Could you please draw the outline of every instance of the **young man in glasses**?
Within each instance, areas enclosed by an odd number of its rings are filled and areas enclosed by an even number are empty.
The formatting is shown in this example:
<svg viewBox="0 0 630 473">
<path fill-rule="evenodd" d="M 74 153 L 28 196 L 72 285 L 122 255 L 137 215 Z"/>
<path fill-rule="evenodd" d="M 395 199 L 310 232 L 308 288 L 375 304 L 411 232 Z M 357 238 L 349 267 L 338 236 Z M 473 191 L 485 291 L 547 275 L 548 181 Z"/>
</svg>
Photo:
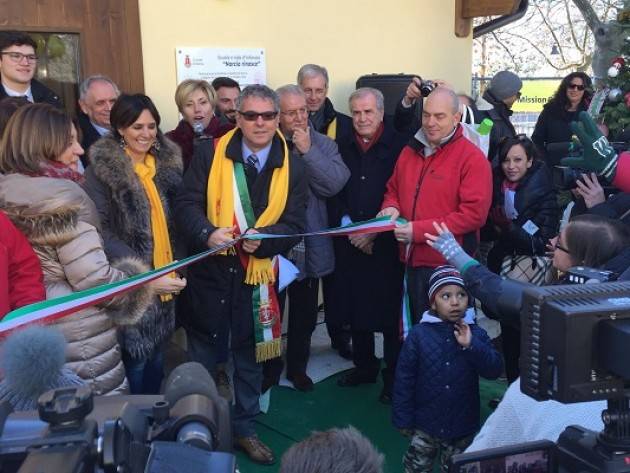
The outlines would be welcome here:
<svg viewBox="0 0 630 473">
<path fill-rule="evenodd" d="M 189 254 L 229 244 L 239 235 L 252 233 L 292 235 L 303 232 L 308 191 L 303 162 L 289 153 L 284 137 L 278 131 L 279 102 L 275 92 L 264 85 L 252 85 L 244 89 L 237 101 L 237 127 L 215 141 L 213 149 L 204 155 L 195 155 L 186 173 L 176 201 L 176 221 L 182 240 L 187 242 Z M 180 310 L 188 337 L 188 351 L 192 360 L 202 363 L 211 373 L 215 372 L 219 335 L 229 329 L 231 354 L 234 366 L 233 380 L 235 396 L 233 427 L 236 446 L 244 451 L 253 461 L 263 464 L 275 463 L 274 453 L 256 436 L 254 420 L 259 411 L 259 399 L 263 377 L 262 363 L 281 355 L 281 325 L 277 292 L 278 277 L 276 256 L 285 253 L 298 243 L 299 239 L 289 237 L 263 240 L 245 239 L 189 268 L 187 292 L 182 293 Z"/>
<path fill-rule="evenodd" d="M 36 43 L 28 34 L 16 31 L 5 31 L 0 33 L 0 100 L 9 96 L 24 96 L 31 102 L 36 103 L 43 102 L 61 108 L 62 104 L 58 96 L 51 90 L 33 78 L 37 67 Z"/>
<path fill-rule="evenodd" d="M 490 142 L 488 154 L 488 158 L 491 162 L 495 157 L 498 150 L 498 145 L 503 138 L 516 136 L 516 132 L 514 127 L 510 120 L 512 113 L 512 106 L 521 96 L 522 81 L 517 75 L 510 71 L 500 71 L 493 78 L 490 84 L 481 97 L 476 102 L 477 109 L 476 122 L 480 124 L 483 119 L 488 118 L 493 121 L 493 125 L 490 135 Z"/>
</svg>

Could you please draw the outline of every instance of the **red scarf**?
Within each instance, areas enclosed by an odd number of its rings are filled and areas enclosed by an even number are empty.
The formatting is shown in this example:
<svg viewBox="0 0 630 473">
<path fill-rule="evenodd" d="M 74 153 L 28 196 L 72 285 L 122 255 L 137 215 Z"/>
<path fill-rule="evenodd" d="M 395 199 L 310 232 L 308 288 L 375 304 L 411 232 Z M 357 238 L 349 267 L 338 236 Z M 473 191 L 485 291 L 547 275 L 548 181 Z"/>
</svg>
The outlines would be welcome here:
<svg viewBox="0 0 630 473">
<path fill-rule="evenodd" d="M 510 190 L 514 191 L 517 189 L 519 182 L 512 182 L 506 179 L 504 179 L 501 186 L 501 190 L 502 194 L 504 194 L 506 190 Z"/>
<path fill-rule="evenodd" d="M 45 160 L 40 163 L 40 171 L 35 173 L 28 174 L 35 177 L 46 177 L 70 180 L 80 185 L 84 182 L 85 178 L 82 174 L 72 169 L 67 165 L 61 162 L 57 161 Z"/>
<path fill-rule="evenodd" d="M 361 137 L 355 130 L 355 140 L 360 149 L 361 149 L 362 153 L 366 153 L 373 145 L 377 143 L 381 136 L 383 132 L 384 128 L 384 123 L 383 125 L 382 121 L 377 130 L 370 140 L 366 142 L 363 137 Z"/>
</svg>

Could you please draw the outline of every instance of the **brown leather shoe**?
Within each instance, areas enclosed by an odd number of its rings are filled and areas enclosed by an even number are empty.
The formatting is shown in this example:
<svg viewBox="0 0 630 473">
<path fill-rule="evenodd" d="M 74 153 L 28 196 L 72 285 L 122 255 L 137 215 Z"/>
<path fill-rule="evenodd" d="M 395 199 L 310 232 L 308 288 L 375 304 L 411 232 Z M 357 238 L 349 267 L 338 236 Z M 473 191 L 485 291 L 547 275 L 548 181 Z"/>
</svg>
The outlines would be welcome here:
<svg viewBox="0 0 630 473">
<path fill-rule="evenodd" d="M 275 463 L 275 458 L 273 452 L 254 434 L 253 436 L 247 437 L 239 437 L 235 439 L 235 447 L 245 452 L 251 460 L 259 464 L 270 465 Z"/>
</svg>

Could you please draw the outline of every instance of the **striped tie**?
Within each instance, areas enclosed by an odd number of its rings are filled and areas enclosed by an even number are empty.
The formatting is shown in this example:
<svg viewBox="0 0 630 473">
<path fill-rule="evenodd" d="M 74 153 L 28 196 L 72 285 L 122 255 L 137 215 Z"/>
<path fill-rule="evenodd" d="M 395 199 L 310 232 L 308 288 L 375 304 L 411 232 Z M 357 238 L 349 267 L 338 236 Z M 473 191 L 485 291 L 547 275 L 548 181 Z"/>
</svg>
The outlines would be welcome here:
<svg viewBox="0 0 630 473">
<path fill-rule="evenodd" d="M 252 167 L 254 171 L 255 169 L 256 175 L 258 172 L 258 167 L 259 161 L 258 157 L 254 154 L 252 154 L 247 157 L 247 165 Z"/>
</svg>

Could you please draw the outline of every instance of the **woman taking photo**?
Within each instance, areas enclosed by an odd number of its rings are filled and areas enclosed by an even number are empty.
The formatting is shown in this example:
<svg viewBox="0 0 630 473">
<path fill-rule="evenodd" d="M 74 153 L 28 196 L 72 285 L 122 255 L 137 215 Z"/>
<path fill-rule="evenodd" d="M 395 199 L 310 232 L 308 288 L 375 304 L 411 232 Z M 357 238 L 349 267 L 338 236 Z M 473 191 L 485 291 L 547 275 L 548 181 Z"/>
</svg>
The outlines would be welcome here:
<svg viewBox="0 0 630 473">
<path fill-rule="evenodd" d="M 537 159 L 535 147 L 531 140 L 522 134 L 515 137 L 507 138 L 500 143 L 498 153 L 499 163 L 493 171 L 493 203 L 489 214 L 488 223 L 484 232 L 486 238 L 496 242 L 488 254 L 488 268 L 499 274 L 504 257 L 523 255 L 544 257 L 548 240 L 556 235 L 559 221 L 559 211 L 549 168 L 541 161 Z"/>
<path fill-rule="evenodd" d="M 196 135 L 212 138 L 217 138 L 222 136 L 228 131 L 233 128 L 232 124 L 222 124 L 218 118 L 214 116 L 217 98 L 215 91 L 209 83 L 203 80 L 196 80 L 188 79 L 179 84 L 175 93 L 175 102 L 183 118 L 175 129 L 165 135 L 179 145 L 181 149 L 184 170 L 187 169 L 194 154 Z"/>
<path fill-rule="evenodd" d="M 77 183 L 83 178 L 75 170 L 83 150 L 77 140 L 76 130 L 69 117 L 59 110 L 48 104 L 25 105 L 17 111 L 8 123 L 0 149 L 0 170 L 7 175 L 0 176 L 0 200 L 3 210 L 28 239 L 39 259 L 43 270 L 46 295 L 49 299 L 121 280 L 149 269 L 136 258 L 124 258 L 111 265 L 105 255 L 98 229 L 98 216 L 93 203 Z M 90 384 L 96 395 L 124 393 L 128 391 L 115 325 L 131 326 L 139 320 L 149 303 L 151 296 L 150 287 L 145 287 L 83 310 L 54 322 L 67 340 L 66 357 L 67 366 Z"/>
<path fill-rule="evenodd" d="M 91 164 L 86 171 L 86 189 L 98 208 L 107 255 L 113 260 L 124 257 L 136 257 L 152 268 L 160 268 L 174 260 L 175 239 L 172 230 L 172 203 L 181 180 L 182 166 L 179 148 L 163 136 L 159 128 L 160 116 L 151 99 L 141 94 L 120 96 L 111 110 L 112 133 L 95 143 L 90 149 Z M 163 377 L 163 357 L 164 345 L 175 329 L 175 307 L 174 298 L 186 285 L 186 280 L 174 275 L 161 279 L 156 288 L 157 295 L 138 324 L 119 328 L 120 339 L 123 350 L 123 358 L 132 394 L 158 393 Z"/>
<path fill-rule="evenodd" d="M 568 151 L 568 145 L 573 134 L 570 127 L 570 123 L 577 120 L 579 112 L 587 110 L 593 94 L 591 78 L 584 72 L 573 72 L 566 76 L 550 101 L 546 104 L 538 118 L 532 137 L 533 141 L 543 155 L 545 161 L 550 168 L 560 163 L 560 159 L 567 156 Z M 566 143 L 567 146 L 559 146 L 555 149 L 549 149 L 549 144 Z"/>
</svg>

